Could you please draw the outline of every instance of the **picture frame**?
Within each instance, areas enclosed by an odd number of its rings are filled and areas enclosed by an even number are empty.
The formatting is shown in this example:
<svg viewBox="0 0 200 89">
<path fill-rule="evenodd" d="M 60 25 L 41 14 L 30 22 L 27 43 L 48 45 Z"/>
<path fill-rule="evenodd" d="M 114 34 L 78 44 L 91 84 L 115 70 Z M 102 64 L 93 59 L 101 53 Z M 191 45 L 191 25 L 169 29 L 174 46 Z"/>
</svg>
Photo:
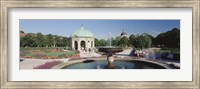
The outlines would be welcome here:
<svg viewBox="0 0 200 89">
<path fill-rule="evenodd" d="M 1 82 L 1 88 L 35 88 L 77 88 L 75 89 L 82 88 L 93 88 L 91 89 L 100 88 L 105 88 L 103 89 L 112 88 L 118 89 L 124 88 L 122 89 L 131 88 L 137 88 L 135 89 L 142 88 L 146 89 L 150 88 L 153 89 L 157 88 L 159 89 L 168 88 L 177 89 L 181 88 L 188 89 L 198 89 L 200 88 L 199 77 L 200 69 L 199 64 L 200 52 L 200 34 L 200 8 L 200 1 L 198 0 L 179 0 L 175 1 L 161 0 L 156 1 L 152 0 L 137 0 L 139 1 L 133 0 L 118 0 L 114 1 L 110 0 L 108 1 L 100 0 L 102 1 L 94 0 L 95 1 L 88 0 L 84 1 L 80 0 L 60 0 L 56 1 L 50 0 L 39 0 L 41 1 L 35 0 L 36 1 L 28 0 L 1 0 L 1 33 L 0 38 L 1 36 L 0 56 L 1 62 L 0 60 L 1 65 L 0 70 L 1 72 L 0 76 Z M 8 27 L 8 12 L 10 8 L 107 8 L 131 8 L 129 7 L 135 8 L 192 8 L 192 19 L 193 23 L 192 30 L 192 67 L 193 69 L 192 74 L 193 80 L 190 82 L 169 81 L 164 82 L 154 81 L 150 82 L 138 81 L 128 82 L 130 81 L 117 81 L 119 82 L 113 81 L 102 81 L 95 82 L 91 81 L 77 82 L 66 82 L 68 81 L 62 82 L 53 82 L 49 81 L 45 82 L 39 81 L 36 82 L 30 81 L 29 82 L 25 81 L 15 82 L 17 81 L 8 81 L 9 73 L 8 66 L 9 68 L 8 61 L 9 58 L 8 37 L 9 32 Z"/>
</svg>

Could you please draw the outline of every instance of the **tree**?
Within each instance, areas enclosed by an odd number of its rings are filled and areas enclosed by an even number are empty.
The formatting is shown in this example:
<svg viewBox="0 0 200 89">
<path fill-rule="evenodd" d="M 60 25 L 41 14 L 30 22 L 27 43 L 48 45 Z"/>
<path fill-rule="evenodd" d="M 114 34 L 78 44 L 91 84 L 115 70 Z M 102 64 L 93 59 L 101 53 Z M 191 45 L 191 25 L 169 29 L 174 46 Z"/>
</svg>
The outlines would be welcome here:
<svg viewBox="0 0 200 89">
<path fill-rule="evenodd" d="M 96 37 L 95 40 L 95 46 L 99 46 L 99 41 Z"/>
<path fill-rule="evenodd" d="M 170 31 L 166 32 L 166 41 L 165 45 L 170 48 L 180 48 L 180 30 L 176 28 L 174 28 Z"/>
<path fill-rule="evenodd" d="M 157 45 L 162 45 L 166 47 L 173 48 L 180 48 L 180 30 L 177 28 L 173 28 L 172 30 L 162 33 L 159 34 L 155 39 L 156 46 Z"/>
<path fill-rule="evenodd" d="M 37 33 L 36 36 L 36 41 L 37 47 L 44 47 L 45 45 L 45 40 L 46 40 L 45 36 L 41 33 Z"/>
<path fill-rule="evenodd" d="M 129 36 L 129 42 L 130 46 L 134 46 L 134 42 L 135 38 L 136 38 L 134 34 L 133 34 Z"/>
<path fill-rule="evenodd" d="M 62 45 L 62 37 L 60 36 L 55 35 L 54 37 L 55 47 L 61 47 Z"/>
<path fill-rule="evenodd" d="M 155 39 L 152 35 L 145 33 L 151 40 L 151 45 L 155 45 Z"/>
<path fill-rule="evenodd" d="M 47 46 L 50 47 L 48 46 L 52 47 L 54 43 L 54 39 L 52 34 L 48 34 L 47 36 L 46 34 L 47 40 Z"/>
<path fill-rule="evenodd" d="M 148 48 L 150 47 L 152 43 L 151 39 L 148 34 L 145 33 L 141 35 L 132 36 L 134 35 L 130 36 L 130 41 L 129 41 L 131 45 L 132 45 L 136 48 L 141 48 L 139 49 Z"/>
<path fill-rule="evenodd" d="M 69 47 L 70 45 L 70 41 L 69 43 L 70 39 L 66 37 L 63 37 L 61 41 L 62 42 L 62 46 Z"/>
<path fill-rule="evenodd" d="M 120 38 L 121 40 L 120 36 L 116 36 L 115 38 L 112 38 L 112 46 L 119 46 Z"/>
<path fill-rule="evenodd" d="M 24 37 L 20 37 L 20 47 L 28 46 L 33 47 L 65 47 L 63 46 L 69 47 L 70 43 L 70 39 L 68 37 L 64 37 L 50 34 L 46 35 L 44 35 L 41 33 L 33 34 L 35 33 L 29 33 Z"/>
<path fill-rule="evenodd" d="M 28 34 L 24 37 L 20 39 L 20 43 L 22 47 L 23 46 L 36 47 L 37 46 L 36 42 L 36 38 L 35 34 L 30 33 Z"/>
<path fill-rule="evenodd" d="M 124 37 L 121 38 L 119 42 L 119 45 L 122 47 L 126 47 L 128 45 L 129 39 L 128 38 L 124 36 Z"/>
<path fill-rule="evenodd" d="M 143 49 L 145 45 L 144 39 L 143 36 L 139 36 L 139 34 L 134 40 L 133 44 L 134 46 L 134 47 Z"/>
<path fill-rule="evenodd" d="M 145 46 L 143 47 L 147 48 L 151 47 L 152 41 L 152 37 L 151 39 L 152 36 L 146 33 L 145 33 L 143 34 L 142 35 L 143 39 L 145 43 Z"/>
<path fill-rule="evenodd" d="M 158 45 L 165 45 L 165 34 L 164 33 L 160 33 L 155 39 L 155 44 Z"/>
<path fill-rule="evenodd" d="M 99 42 L 99 46 L 106 46 L 107 41 L 103 39 L 100 39 Z"/>
</svg>

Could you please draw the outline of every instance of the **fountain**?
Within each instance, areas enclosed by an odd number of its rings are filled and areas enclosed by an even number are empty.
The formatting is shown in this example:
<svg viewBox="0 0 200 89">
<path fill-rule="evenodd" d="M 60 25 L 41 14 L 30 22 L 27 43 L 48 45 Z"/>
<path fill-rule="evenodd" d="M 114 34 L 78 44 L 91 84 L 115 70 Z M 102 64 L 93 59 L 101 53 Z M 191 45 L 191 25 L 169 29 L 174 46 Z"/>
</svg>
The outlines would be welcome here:
<svg viewBox="0 0 200 89">
<path fill-rule="evenodd" d="M 107 62 L 108 62 L 105 68 L 110 69 L 115 69 L 115 65 L 113 64 L 114 60 L 113 54 L 117 52 L 120 52 L 124 50 L 122 48 L 112 47 L 111 44 L 112 46 L 111 39 L 111 33 L 109 33 L 109 46 L 106 46 L 98 49 L 99 52 L 105 52 L 107 56 Z"/>
<path fill-rule="evenodd" d="M 56 68 L 65 69 L 167 69 L 168 67 L 164 65 L 154 62 L 149 61 L 145 59 L 134 59 L 130 57 L 124 58 L 126 59 L 116 58 L 114 60 L 114 56 L 113 56 L 115 53 L 123 51 L 123 49 L 119 47 L 114 47 L 112 46 L 111 37 L 111 33 L 109 33 L 109 39 L 108 41 L 109 45 L 107 46 L 102 47 L 98 49 L 99 52 L 103 52 L 106 53 L 107 59 L 106 61 L 105 58 L 88 58 L 84 59 L 84 60 L 80 58 L 80 60 L 73 60 L 66 63 L 62 63 L 58 65 L 53 67 L 53 68 L 58 69 Z"/>
</svg>

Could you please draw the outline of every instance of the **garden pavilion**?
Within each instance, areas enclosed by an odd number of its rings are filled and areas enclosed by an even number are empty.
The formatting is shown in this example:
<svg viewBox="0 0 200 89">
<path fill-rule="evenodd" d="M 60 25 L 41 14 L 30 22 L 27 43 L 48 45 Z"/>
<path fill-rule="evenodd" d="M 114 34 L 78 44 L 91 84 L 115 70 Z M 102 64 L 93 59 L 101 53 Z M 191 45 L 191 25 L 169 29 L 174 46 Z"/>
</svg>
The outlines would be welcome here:
<svg viewBox="0 0 200 89">
<path fill-rule="evenodd" d="M 84 28 L 82 24 L 81 27 L 81 28 L 75 31 L 71 34 L 70 45 L 71 49 L 74 50 L 89 50 L 90 49 L 91 50 L 95 48 L 94 43 L 94 37 L 93 33 L 92 33 Z"/>
</svg>

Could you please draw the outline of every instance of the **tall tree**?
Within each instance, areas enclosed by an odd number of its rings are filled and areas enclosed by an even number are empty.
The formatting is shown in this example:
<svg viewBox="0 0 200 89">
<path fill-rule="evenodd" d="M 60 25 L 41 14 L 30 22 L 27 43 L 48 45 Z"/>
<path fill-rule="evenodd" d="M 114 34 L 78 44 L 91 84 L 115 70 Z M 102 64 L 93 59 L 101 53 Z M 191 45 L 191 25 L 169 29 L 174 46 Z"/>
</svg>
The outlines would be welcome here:
<svg viewBox="0 0 200 89">
<path fill-rule="evenodd" d="M 142 36 L 145 43 L 145 46 L 143 47 L 147 48 L 151 47 L 152 41 L 152 37 L 151 39 L 152 36 L 146 33 L 145 33 L 140 36 Z"/>
<path fill-rule="evenodd" d="M 24 37 L 21 39 L 20 40 L 20 44 L 23 46 L 36 47 L 37 46 L 36 42 L 36 38 L 35 34 L 30 33 L 28 34 Z"/>
<path fill-rule="evenodd" d="M 139 49 L 148 48 L 150 47 L 152 42 L 151 43 L 151 38 L 146 34 L 145 33 L 141 35 L 136 35 L 134 38 L 132 35 L 131 40 L 132 41 L 130 41 L 132 45 L 136 48 L 141 48 Z"/>
<path fill-rule="evenodd" d="M 45 36 L 41 33 L 37 33 L 36 36 L 36 41 L 37 47 L 44 47 L 45 45 L 45 40 L 46 40 Z"/>
<path fill-rule="evenodd" d="M 66 37 L 63 37 L 62 40 L 62 46 L 69 47 L 70 45 L 70 39 Z"/>
<path fill-rule="evenodd" d="M 180 48 L 180 29 L 176 28 L 173 28 L 172 30 L 162 33 L 161 33 L 157 36 L 155 41 L 157 45 L 162 45 L 166 47 L 173 48 Z"/>
<path fill-rule="evenodd" d="M 115 36 L 117 37 L 113 38 L 112 43 L 113 46 L 119 46 L 120 38 L 121 40 L 120 36 Z"/>
<path fill-rule="evenodd" d="M 99 41 L 96 37 L 95 40 L 95 46 L 99 46 Z"/>
<path fill-rule="evenodd" d="M 134 34 L 133 34 L 129 36 L 129 42 L 130 46 L 134 46 L 134 42 L 135 38 L 136 38 Z"/>
<path fill-rule="evenodd" d="M 122 47 L 126 47 L 128 45 L 129 39 L 128 38 L 124 36 L 124 37 L 121 38 L 119 42 L 119 45 Z"/>
<path fill-rule="evenodd" d="M 106 46 L 107 41 L 104 39 L 100 39 L 99 42 L 99 46 Z"/>
<path fill-rule="evenodd" d="M 47 42 L 48 47 L 53 47 L 54 42 L 54 38 L 52 34 L 47 34 L 49 35 L 46 35 L 48 41 Z"/>
</svg>

